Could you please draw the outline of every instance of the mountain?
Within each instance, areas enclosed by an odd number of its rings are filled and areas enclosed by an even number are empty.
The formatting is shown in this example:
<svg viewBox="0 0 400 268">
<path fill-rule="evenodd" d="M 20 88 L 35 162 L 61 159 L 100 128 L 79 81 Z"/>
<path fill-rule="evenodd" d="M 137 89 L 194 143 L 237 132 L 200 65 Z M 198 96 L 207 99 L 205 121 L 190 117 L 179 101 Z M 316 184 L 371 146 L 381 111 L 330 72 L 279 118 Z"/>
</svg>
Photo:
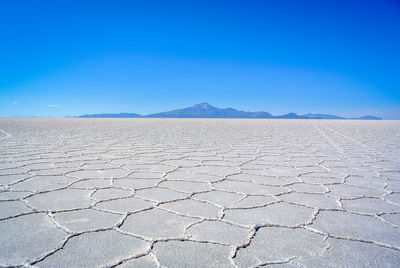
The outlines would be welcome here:
<svg viewBox="0 0 400 268">
<path fill-rule="evenodd" d="M 274 117 L 274 118 L 281 119 L 311 119 L 305 116 L 300 116 L 295 113 L 287 113 L 289 114 L 279 115 Z"/>
<path fill-rule="evenodd" d="M 310 119 L 345 119 L 344 117 L 336 116 L 337 115 L 323 114 L 314 114 L 308 113 L 310 114 L 306 114 L 302 115 Z"/>
<path fill-rule="evenodd" d="M 356 118 L 351 118 L 351 119 L 366 120 L 381 120 L 383 119 L 375 116 L 367 115 L 368 116 L 363 116 Z"/>
<path fill-rule="evenodd" d="M 142 115 L 133 113 L 120 113 L 116 114 L 110 113 L 105 113 L 103 114 L 90 114 L 78 116 L 80 118 L 134 118 L 143 117 Z"/>
<path fill-rule="evenodd" d="M 289 119 L 350 119 L 373 120 L 380 120 L 381 118 L 369 115 L 356 118 L 345 118 L 334 115 L 326 114 L 310 114 L 299 115 L 295 113 L 291 113 L 275 116 L 267 112 L 260 111 L 256 112 L 242 111 L 231 108 L 218 108 L 206 103 L 201 103 L 193 106 L 181 109 L 146 115 L 142 115 L 133 113 L 122 113 L 114 114 L 110 113 L 98 114 L 91 114 L 76 116 L 80 118 L 266 118 Z"/>
<path fill-rule="evenodd" d="M 147 115 L 146 117 L 155 118 L 273 118 L 272 114 L 265 112 L 249 112 L 241 111 L 231 108 L 220 109 L 210 105 L 207 103 L 200 103 L 202 104 L 197 104 L 191 107 L 183 108 L 185 109 L 180 109 L 159 113 Z"/>
</svg>

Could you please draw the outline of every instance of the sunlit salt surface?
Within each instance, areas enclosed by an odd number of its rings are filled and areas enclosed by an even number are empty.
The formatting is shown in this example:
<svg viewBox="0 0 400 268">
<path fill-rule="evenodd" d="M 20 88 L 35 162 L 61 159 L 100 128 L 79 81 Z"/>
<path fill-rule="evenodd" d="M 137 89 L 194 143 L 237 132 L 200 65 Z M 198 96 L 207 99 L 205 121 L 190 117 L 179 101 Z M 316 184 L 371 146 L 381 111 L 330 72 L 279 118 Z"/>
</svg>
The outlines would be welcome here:
<svg viewBox="0 0 400 268">
<path fill-rule="evenodd" d="M 203 119 L 0 119 L 0 265 L 11 266 L 29 264 L 41 267 L 89 267 L 106 266 L 139 267 L 253 267 L 265 264 L 282 264 L 286 267 L 395 267 L 400 265 L 400 121 Z"/>
</svg>

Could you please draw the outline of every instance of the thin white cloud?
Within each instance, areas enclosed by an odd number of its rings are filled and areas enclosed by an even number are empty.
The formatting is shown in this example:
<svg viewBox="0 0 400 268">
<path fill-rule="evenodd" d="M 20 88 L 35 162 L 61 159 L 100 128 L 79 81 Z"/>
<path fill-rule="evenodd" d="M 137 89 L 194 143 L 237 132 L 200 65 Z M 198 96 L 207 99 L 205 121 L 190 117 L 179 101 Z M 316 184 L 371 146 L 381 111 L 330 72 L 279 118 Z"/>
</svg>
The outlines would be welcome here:
<svg viewBox="0 0 400 268">
<path fill-rule="evenodd" d="M 13 101 L 12 103 L 13 105 L 17 105 L 19 103 L 17 101 Z"/>
<path fill-rule="evenodd" d="M 49 104 L 48 107 L 55 108 L 55 107 L 59 107 L 59 105 L 57 104 Z"/>
</svg>

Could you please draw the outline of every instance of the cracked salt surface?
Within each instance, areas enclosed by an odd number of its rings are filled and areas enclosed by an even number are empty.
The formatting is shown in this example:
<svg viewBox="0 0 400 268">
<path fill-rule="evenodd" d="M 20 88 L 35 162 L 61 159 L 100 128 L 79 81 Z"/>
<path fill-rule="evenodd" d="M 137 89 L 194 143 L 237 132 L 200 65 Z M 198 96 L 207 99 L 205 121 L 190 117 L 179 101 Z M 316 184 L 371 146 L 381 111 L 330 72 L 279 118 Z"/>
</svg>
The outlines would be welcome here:
<svg viewBox="0 0 400 268">
<path fill-rule="evenodd" d="M 179 119 L 0 119 L 0 267 L 28 266 L 45 267 L 254 267 L 261 266 L 300 267 L 400 267 L 400 122 L 392 121 Z"/>
</svg>

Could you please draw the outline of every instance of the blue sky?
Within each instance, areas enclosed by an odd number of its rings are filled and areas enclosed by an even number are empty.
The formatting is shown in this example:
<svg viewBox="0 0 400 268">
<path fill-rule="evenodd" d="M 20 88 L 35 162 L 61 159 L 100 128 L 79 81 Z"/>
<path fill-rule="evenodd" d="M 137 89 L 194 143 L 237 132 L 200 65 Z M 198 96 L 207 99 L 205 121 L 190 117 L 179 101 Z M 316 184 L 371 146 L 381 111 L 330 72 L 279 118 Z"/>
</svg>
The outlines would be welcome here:
<svg viewBox="0 0 400 268">
<path fill-rule="evenodd" d="M 58 117 L 91 113 L 114 112 L 133 112 L 145 114 L 190 106 L 204 101 L 218 107 L 232 107 L 243 110 L 257 111 L 262 110 L 277 114 L 290 113 L 328 113 L 347 116 L 356 116 L 370 114 L 390 119 L 400 119 L 400 2 L 395 0 L 365 1 L 234 1 L 32 1 L 0 1 L 0 116 L 33 115 Z"/>
</svg>

